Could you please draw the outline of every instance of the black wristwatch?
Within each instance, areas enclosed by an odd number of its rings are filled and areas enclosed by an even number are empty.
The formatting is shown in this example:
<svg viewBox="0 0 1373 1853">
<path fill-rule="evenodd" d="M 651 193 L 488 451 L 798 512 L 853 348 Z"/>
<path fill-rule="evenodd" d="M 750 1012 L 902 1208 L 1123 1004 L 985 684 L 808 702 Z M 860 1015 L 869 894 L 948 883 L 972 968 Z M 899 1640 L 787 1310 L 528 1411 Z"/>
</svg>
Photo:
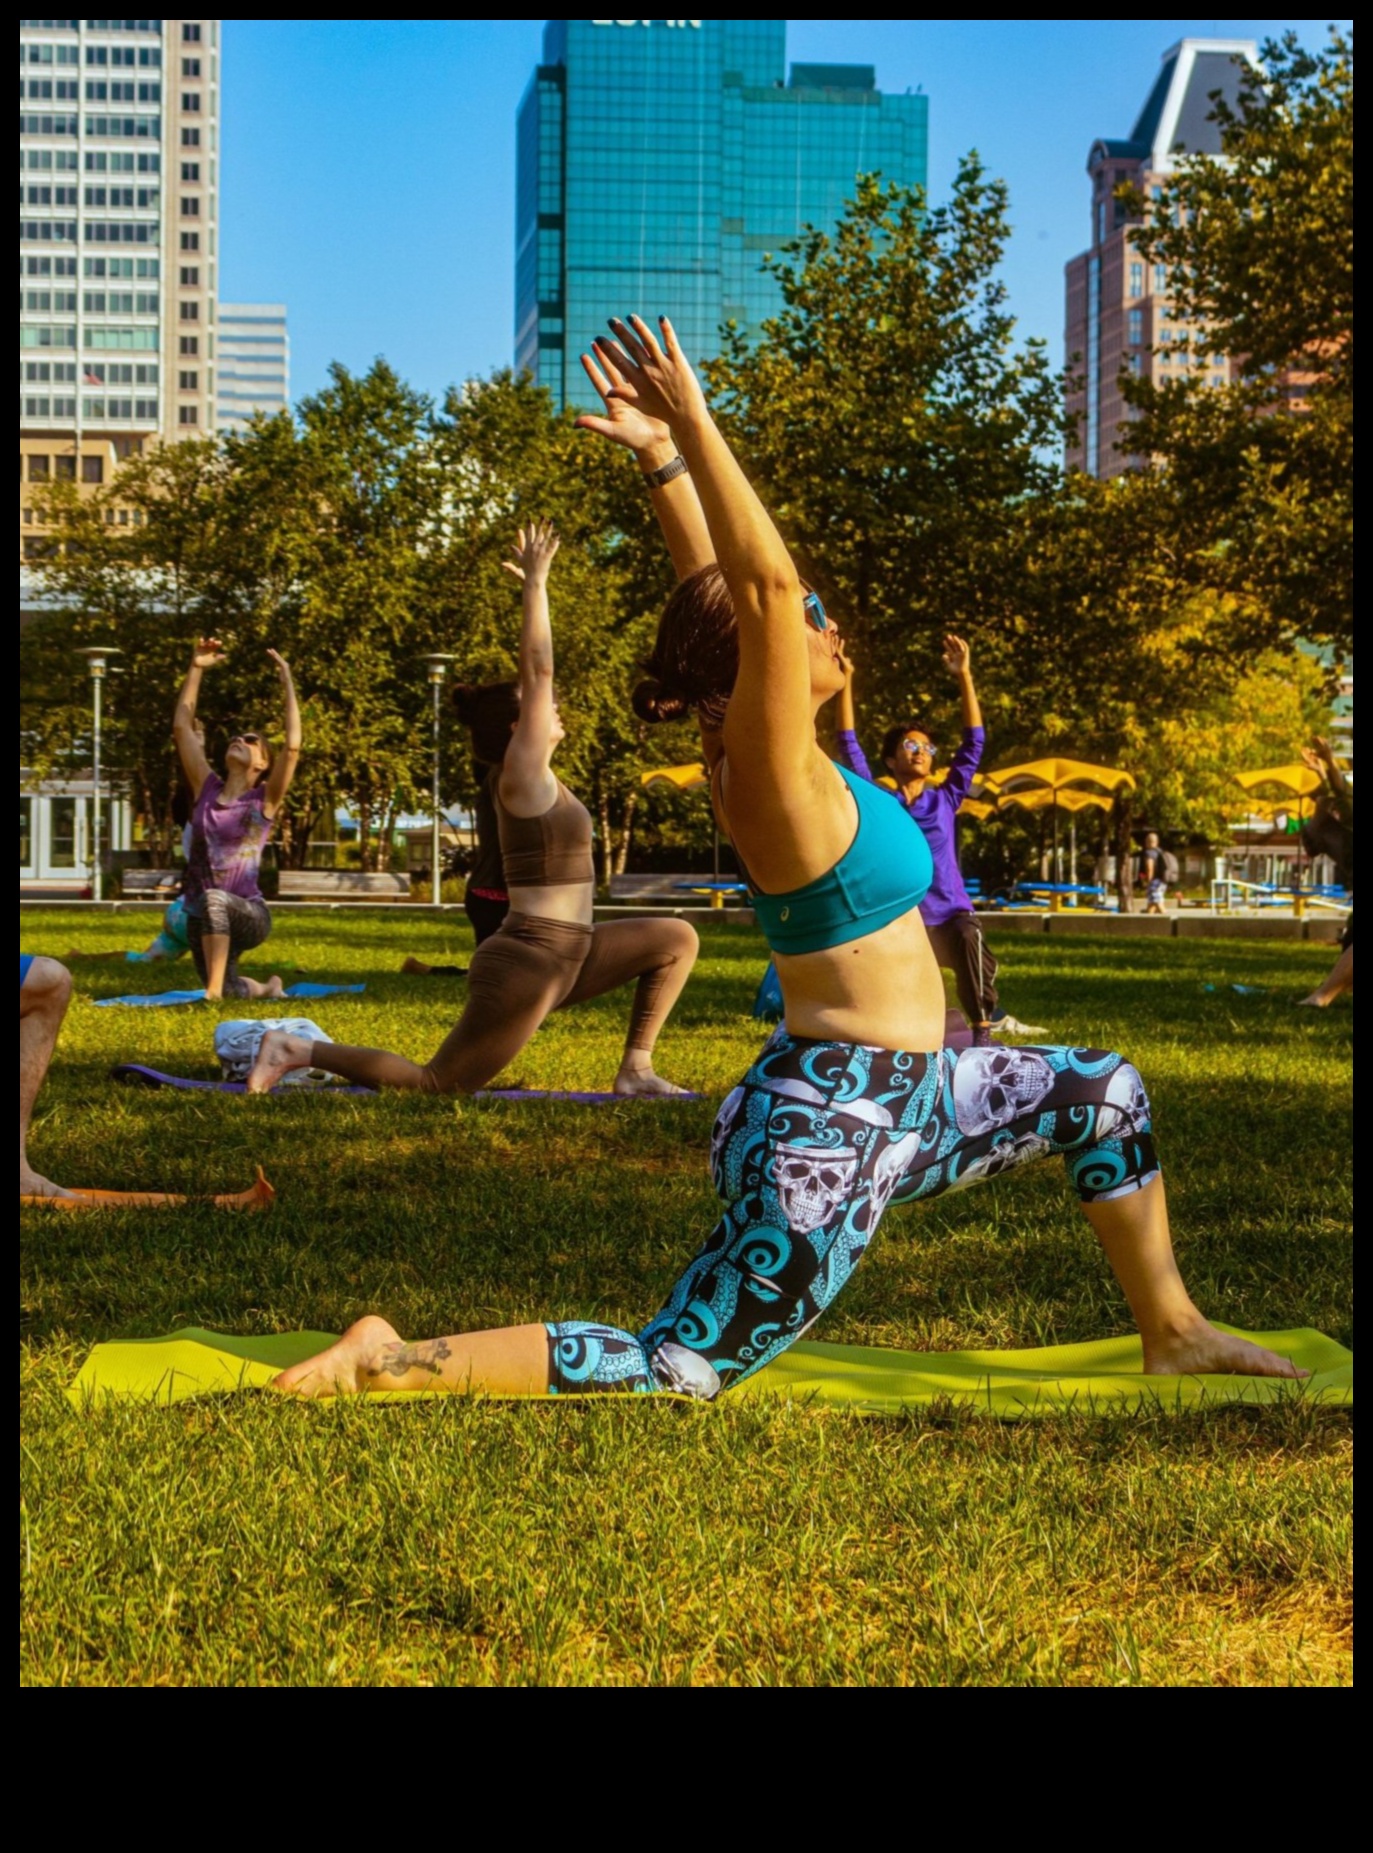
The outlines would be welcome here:
<svg viewBox="0 0 1373 1853">
<path fill-rule="evenodd" d="M 657 469 L 643 473 L 645 481 L 650 488 L 661 487 L 688 471 L 688 467 L 683 457 L 679 454 Z"/>
</svg>

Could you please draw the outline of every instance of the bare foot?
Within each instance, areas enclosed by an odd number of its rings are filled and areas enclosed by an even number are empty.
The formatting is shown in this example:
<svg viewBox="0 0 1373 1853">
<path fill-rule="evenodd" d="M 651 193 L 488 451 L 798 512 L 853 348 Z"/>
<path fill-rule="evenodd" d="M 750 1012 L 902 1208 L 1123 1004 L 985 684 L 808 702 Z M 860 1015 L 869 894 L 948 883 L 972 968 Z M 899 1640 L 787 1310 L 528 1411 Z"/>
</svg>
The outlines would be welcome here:
<svg viewBox="0 0 1373 1853">
<path fill-rule="evenodd" d="M 74 1194 L 59 1186 L 32 1170 L 21 1167 L 20 1196 L 64 1198 Z"/>
<path fill-rule="evenodd" d="M 617 1075 L 613 1087 L 613 1093 L 626 1097 L 657 1097 L 684 1096 L 691 1091 L 670 1082 L 658 1076 L 649 1063 L 638 1066 L 624 1065 Z"/>
<path fill-rule="evenodd" d="M 1297 1001 L 1298 1007 L 1307 1007 L 1326 1008 L 1335 1000 L 1332 996 L 1324 995 L 1318 990 Z"/>
<path fill-rule="evenodd" d="M 399 1333 L 381 1317 L 368 1315 L 355 1322 L 332 1347 L 280 1373 L 268 1387 L 284 1393 L 313 1398 L 366 1392 L 375 1375 L 375 1361 L 382 1346 L 400 1344 Z"/>
<path fill-rule="evenodd" d="M 269 1030 L 264 1034 L 246 1084 L 248 1093 L 266 1093 L 279 1082 L 283 1075 L 294 1069 L 311 1066 L 314 1040 L 279 1030 Z"/>
<path fill-rule="evenodd" d="M 432 969 L 430 965 L 411 956 L 407 956 L 400 969 L 403 975 L 424 976 L 431 975 Z"/>
<path fill-rule="evenodd" d="M 1230 1374 L 1301 1379 L 1311 1374 L 1275 1352 L 1233 1335 L 1221 1332 L 1204 1321 L 1187 1334 L 1145 1345 L 1144 1374 L 1175 1375 Z"/>
<path fill-rule="evenodd" d="M 274 975 L 265 982 L 256 981 L 240 975 L 235 982 L 233 994 L 237 996 L 259 999 L 264 998 L 276 999 L 283 995 L 284 987 L 282 978 L 278 975 Z"/>
</svg>

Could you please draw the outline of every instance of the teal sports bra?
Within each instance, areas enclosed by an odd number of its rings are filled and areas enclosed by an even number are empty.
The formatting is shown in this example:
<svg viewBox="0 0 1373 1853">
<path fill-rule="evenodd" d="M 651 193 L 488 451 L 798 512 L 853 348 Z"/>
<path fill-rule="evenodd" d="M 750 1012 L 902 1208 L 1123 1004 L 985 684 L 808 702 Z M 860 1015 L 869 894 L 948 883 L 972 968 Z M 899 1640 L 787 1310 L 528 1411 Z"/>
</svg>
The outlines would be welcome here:
<svg viewBox="0 0 1373 1853">
<path fill-rule="evenodd" d="M 786 955 L 827 950 L 875 932 L 918 906 L 929 890 L 933 874 L 932 854 L 922 831 L 899 803 L 887 792 L 841 766 L 834 767 L 855 797 L 859 823 L 849 850 L 831 870 L 797 890 L 778 895 L 764 894 L 749 879 L 755 914 L 772 951 Z"/>
</svg>

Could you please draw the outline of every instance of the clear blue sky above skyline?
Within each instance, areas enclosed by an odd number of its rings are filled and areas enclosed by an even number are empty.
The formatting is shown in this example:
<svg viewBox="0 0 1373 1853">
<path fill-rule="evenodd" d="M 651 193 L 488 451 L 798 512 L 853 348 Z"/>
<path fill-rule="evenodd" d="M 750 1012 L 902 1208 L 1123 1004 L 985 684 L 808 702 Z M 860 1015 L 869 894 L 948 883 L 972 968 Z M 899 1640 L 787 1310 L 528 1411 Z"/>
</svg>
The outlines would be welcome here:
<svg viewBox="0 0 1373 1853">
<path fill-rule="evenodd" d="M 286 302 L 292 347 L 291 394 L 297 399 L 323 386 L 332 359 L 361 370 L 381 353 L 414 385 L 430 392 L 510 363 L 513 344 L 514 113 L 540 51 L 543 21 L 225 20 L 222 31 L 221 298 Z M 1269 37 L 1292 28 L 1307 45 L 1320 42 L 1328 22 L 1316 20 L 939 21 L 823 20 L 788 22 L 788 56 L 793 61 L 873 63 L 882 90 L 923 89 L 930 98 L 930 193 L 935 203 L 947 196 L 959 156 L 973 146 L 1009 187 L 1015 229 L 1004 272 L 1022 334 L 1046 337 L 1056 363 L 1062 359 L 1062 267 L 1088 240 L 1086 156 L 1097 135 L 1126 136 L 1145 98 L 1164 51 L 1181 36 Z M 672 304 L 607 304 L 607 312 L 671 310 Z"/>
</svg>

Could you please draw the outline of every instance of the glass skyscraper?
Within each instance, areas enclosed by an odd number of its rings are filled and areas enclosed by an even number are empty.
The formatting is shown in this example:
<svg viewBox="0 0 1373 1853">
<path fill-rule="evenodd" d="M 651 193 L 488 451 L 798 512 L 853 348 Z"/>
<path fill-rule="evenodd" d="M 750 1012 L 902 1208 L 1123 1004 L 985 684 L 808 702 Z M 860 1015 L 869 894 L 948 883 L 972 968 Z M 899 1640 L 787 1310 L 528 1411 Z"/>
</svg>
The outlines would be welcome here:
<svg viewBox="0 0 1373 1853">
<path fill-rule="evenodd" d="M 927 97 L 885 95 L 876 89 L 872 66 L 793 65 L 788 82 L 784 20 L 627 21 L 555 20 L 546 22 L 543 55 L 519 110 L 516 250 L 516 364 L 550 389 L 557 403 L 594 400 L 577 360 L 611 313 L 669 314 L 693 360 L 719 351 L 721 325 L 732 320 L 751 332 L 780 306 L 780 291 L 759 263 L 808 224 L 831 230 L 862 172 L 912 186 L 927 181 Z"/>
</svg>

